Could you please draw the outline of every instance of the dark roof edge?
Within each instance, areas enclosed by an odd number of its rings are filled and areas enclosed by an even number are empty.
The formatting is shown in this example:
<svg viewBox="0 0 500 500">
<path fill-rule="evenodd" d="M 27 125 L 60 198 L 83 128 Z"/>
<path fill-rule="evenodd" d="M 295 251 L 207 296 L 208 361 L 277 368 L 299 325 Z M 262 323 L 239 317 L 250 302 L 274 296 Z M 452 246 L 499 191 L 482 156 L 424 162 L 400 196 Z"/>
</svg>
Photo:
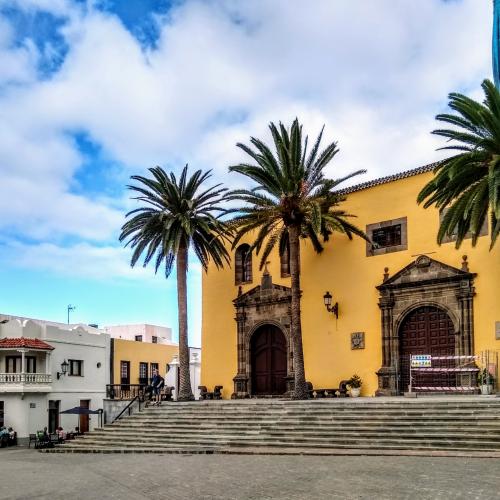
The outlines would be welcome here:
<svg viewBox="0 0 500 500">
<path fill-rule="evenodd" d="M 408 170 L 391 175 L 374 179 L 373 180 L 354 185 L 338 191 L 339 194 L 345 195 L 362 190 L 409 177 L 433 171 L 440 162 L 435 162 L 430 164 L 409 170 Z"/>
</svg>

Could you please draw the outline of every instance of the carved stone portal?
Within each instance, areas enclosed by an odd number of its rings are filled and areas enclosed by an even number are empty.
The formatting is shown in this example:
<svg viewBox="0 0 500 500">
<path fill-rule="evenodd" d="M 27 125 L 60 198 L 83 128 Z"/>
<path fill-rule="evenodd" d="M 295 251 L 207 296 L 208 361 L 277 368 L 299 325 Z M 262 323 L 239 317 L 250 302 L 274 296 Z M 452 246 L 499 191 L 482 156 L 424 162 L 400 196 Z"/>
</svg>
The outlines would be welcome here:
<svg viewBox="0 0 500 500">
<path fill-rule="evenodd" d="M 398 383 L 397 376 L 400 365 L 399 328 L 407 315 L 417 308 L 423 306 L 434 306 L 446 311 L 453 323 L 456 337 L 456 355 L 470 355 L 474 353 L 473 336 L 473 315 L 474 279 L 476 274 L 456 268 L 430 258 L 421 254 L 417 259 L 390 278 L 385 277 L 384 282 L 376 288 L 380 291 L 379 306 L 381 310 L 382 352 L 382 365 L 377 373 L 379 385 L 376 395 L 398 395 Z"/>
<path fill-rule="evenodd" d="M 271 324 L 279 328 L 283 333 L 286 339 L 287 349 L 287 394 L 293 390 L 293 354 L 290 339 L 291 307 L 291 288 L 272 283 L 272 278 L 266 269 L 262 277 L 261 285 L 254 288 L 243 294 L 240 287 L 238 297 L 233 301 L 236 311 L 238 367 L 238 371 L 234 379 L 234 392 L 231 398 L 247 398 L 252 395 L 251 358 L 250 348 L 252 335 L 256 332 L 258 328 L 266 324 Z"/>
</svg>

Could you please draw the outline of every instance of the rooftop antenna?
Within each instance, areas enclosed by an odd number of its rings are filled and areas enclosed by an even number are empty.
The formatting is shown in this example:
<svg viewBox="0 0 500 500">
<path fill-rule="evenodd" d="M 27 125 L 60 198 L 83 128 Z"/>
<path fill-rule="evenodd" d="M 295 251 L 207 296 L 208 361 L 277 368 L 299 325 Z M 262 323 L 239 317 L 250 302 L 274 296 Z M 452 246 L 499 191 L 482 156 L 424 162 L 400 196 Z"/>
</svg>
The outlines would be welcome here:
<svg viewBox="0 0 500 500">
<path fill-rule="evenodd" d="M 76 308 L 77 307 L 70 304 L 67 307 L 67 323 L 70 324 L 70 312 L 74 311 Z"/>
</svg>

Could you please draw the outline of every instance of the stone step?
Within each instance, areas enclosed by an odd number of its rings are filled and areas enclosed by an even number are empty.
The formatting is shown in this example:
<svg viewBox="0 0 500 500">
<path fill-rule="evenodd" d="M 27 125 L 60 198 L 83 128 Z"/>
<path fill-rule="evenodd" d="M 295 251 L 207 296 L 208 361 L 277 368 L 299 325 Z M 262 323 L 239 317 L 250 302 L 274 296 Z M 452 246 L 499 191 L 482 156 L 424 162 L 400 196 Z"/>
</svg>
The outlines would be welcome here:
<svg viewBox="0 0 500 500">
<path fill-rule="evenodd" d="M 500 452 L 500 401 L 478 400 L 471 401 L 435 402 L 430 401 L 366 402 L 358 400 L 293 401 L 275 400 L 270 401 L 168 403 L 158 407 L 150 407 L 57 448 L 58 452 L 65 449 L 69 452 L 119 452 L 134 450 L 141 452 L 197 453 L 232 452 L 251 449 L 294 450 L 306 448 L 320 451 L 329 449 L 404 450 L 455 450 Z"/>
<path fill-rule="evenodd" d="M 289 428 L 284 428 L 280 426 L 272 426 L 272 427 L 257 429 L 229 429 L 221 427 L 210 429 L 197 429 L 176 431 L 172 429 L 164 431 L 154 430 L 149 430 L 157 439 L 168 438 L 173 435 L 182 436 L 210 436 L 215 432 L 219 434 L 239 435 L 246 434 L 261 434 L 266 435 L 278 433 L 282 435 L 326 436 L 351 435 L 349 434 L 366 435 L 370 434 L 377 435 L 381 435 L 392 434 L 410 436 L 433 435 L 442 436 L 446 435 L 469 436 L 487 436 L 492 439 L 500 439 L 500 429 L 486 429 L 476 428 L 472 429 L 462 428 L 425 428 L 421 429 L 409 428 L 378 428 L 368 427 L 332 429 L 328 428 L 322 429 L 309 428 L 305 429 Z M 123 430 L 115 430 L 106 431 L 95 431 L 89 434 L 89 436 L 116 437 L 134 437 L 138 435 L 137 431 L 127 429 Z"/>
<path fill-rule="evenodd" d="M 334 418 L 330 417 L 319 419 L 310 418 L 296 419 L 289 419 L 285 418 L 275 419 L 270 418 L 266 419 L 253 419 L 249 417 L 245 419 L 212 418 L 198 419 L 176 419 L 172 418 L 154 419 L 123 419 L 111 425 L 118 427 L 123 426 L 152 426 L 164 423 L 168 423 L 172 425 L 185 425 L 198 426 L 202 424 L 220 425 L 223 421 L 225 425 L 258 425 L 271 424 L 279 421 L 283 425 L 287 424 L 292 425 L 303 425 L 312 424 L 317 425 L 326 424 L 351 425 L 357 423 L 371 422 L 376 423 L 401 424 L 414 425 L 420 423 L 424 424 L 431 423 L 441 423 L 444 425 L 457 422 L 485 424 L 496 425 L 500 424 L 500 416 L 478 416 L 464 417 L 460 419 L 442 415 L 441 416 L 417 419 L 413 418 L 403 418 L 395 419 L 391 417 L 370 417 L 356 418 L 352 417 L 346 418 Z"/>
<path fill-rule="evenodd" d="M 185 454 L 189 455 L 198 454 L 227 454 L 250 455 L 298 455 L 303 456 L 307 455 L 314 456 L 421 456 L 432 457 L 439 456 L 455 457 L 496 458 L 500 458 L 500 452 L 493 450 L 475 450 L 455 448 L 450 448 L 446 450 L 429 448 L 408 450 L 407 448 L 373 448 L 369 447 L 359 448 L 308 448 L 304 447 L 290 448 L 271 448 L 262 446 L 257 448 L 248 447 L 211 449 L 173 448 L 162 448 L 158 449 L 144 448 L 116 448 L 98 447 L 94 449 L 87 448 L 70 450 L 57 447 L 50 449 L 43 449 L 39 452 L 48 453 L 84 453 L 121 454 Z"/>
<path fill-rule="evenodd" d="M 261 447 L 272 448 L 304 448 L 302 447 L 321 449 L 335 448 L 352 449 L 371 449 L 380 450 L 387 449 L 420 450 L 430 449 L 439 450 L 469 450 L 494 451 L 499 452 L 498 448 L 472 442 L 462 442 L 458 443 L 450 442 L 443 442 L 439 443 L 427 442 L 408 443 L 404 440 L 387 440 L 383 442 L 351 441 L 323 442 L 319 443 L 278 441 L 264 442 L 247 440 L 230 443 L 207 444 L 201 443 L 192 444 L 166 443 L 160 443 L 148 444 L 137 442 L 135 446 L 125 446 L 117 442 L 115 446 L 103 443 L 90 443 L 86 445 L 79 444 L 69 445 L 64 444 L 57 447 L 60 451 L 95 450 L 100 448 L 109 449 L 118 448 L 160 450 L 176 449 L 199 450 L 217 450 L 230 448 L 234 449 L 245 448 L 257 448 Z"/>
<path fill-rule="evenodd" d="M 408 442 L 424 441 L 429 442 L 466 442 L 487 443 L 491 446 L 500 450 L 500 436 L 482 435 L 465 435 L 446 433 L 440 434 L 409 434 L 401 433 L 397 434 L 361 433 L 352 432 L 340 434 L 320 435 L 289 434 L 283 433 L 278 431 L 261 434 L 254 433 L 236 434 L 198 435 L 166 436 L 90 436 L 83 441 L 87 443 L 136 443 L 140 442 L 157 443 L 199 443 L 208 444 L 222 442 L 230 442 L 252 440 L 270 442 L 279 440 L 296 443 L 305 442 L 315 443 L 320 442 L 346 442 L 363 440 L 381 442 L 395 439 Z"/>
<path fill-rule="evenodd" d="M 247 414 L 292 413 L 313 413 L 326 412 L 339 413 L 348 412 L 359 413 L 368 412 L 372 413 L 415 412 L 458 412 L 462 413 L 471 412 L 477 412 L 500 411 L 500 405 L 490 406 L 455 406 L 451 407 L 447 406 L 421 406 L 407 405 L 384 407 L 380 407 L 373 405 L 318 405 L 289 408 L 285 407 L 281 408 L 266 408 L 262 407 L 256 408 L 236 407 L 232 408 L 223 406 L 213 407 L 188 407 L 190 408 L 177 407 L 174 402 L 172 405 L 166 405 L 150 408 L 141 407 L 141 412 L 155 414 L 159 413 L 200 414 L 210 413 L 223 414 L 228 414 L 232 413 Z"/>
</svg>

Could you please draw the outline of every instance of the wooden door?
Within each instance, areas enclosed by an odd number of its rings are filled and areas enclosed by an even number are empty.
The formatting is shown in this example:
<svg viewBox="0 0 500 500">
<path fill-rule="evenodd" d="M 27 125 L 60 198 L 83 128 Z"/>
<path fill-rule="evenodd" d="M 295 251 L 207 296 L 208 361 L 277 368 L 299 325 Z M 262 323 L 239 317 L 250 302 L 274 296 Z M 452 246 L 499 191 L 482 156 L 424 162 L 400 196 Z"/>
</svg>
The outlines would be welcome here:
<svg viewBox="0 0 500 500">
<path fill-rule="evenodd" d="M 82 414 L 80 415 L 79 416 L 79 427 L 80 433 L 85 433 L 89 431 L 89 416 L 87 413 L 86 415 Z M 90 407 L 90 400 L 80 400 L 80 407 L 83 408 L 89 409 Z"/>
<path fill-rule="evenodd" d="M 60 425 L 60 400 L 49 400 L 48 415 L 48 427 L 49 433 L 54 433 Z"/>
<path fill-rule="evenodd" d="M 265 325 L 255 332 L 252 338 L 251 345 L 252 385 L 252 395 L 275 395 L 284 394 L 286 390 L 287 360 L 287 351 L 286 340 L 282 332 L 276 327 L 272 325 Z"/>
<path fill-rule="evenodd" d="M 428 354 L 434 356 L 453 356 L 455 352 L 455 339 L 453 323 L 445 311 L 431 306 L 423 306 L 411 312 L 404 320 L 399 330 L 400 352 L 401 382 L 400 390 L 405 393 L 408 389 L 409 378 L 410 355 L 421 354 Z M 425 386 L 448 386 L 456 384 L 453 377 L 445 374 L 433 374 L 432 377 L 426 375 Z"/>
</svg>

